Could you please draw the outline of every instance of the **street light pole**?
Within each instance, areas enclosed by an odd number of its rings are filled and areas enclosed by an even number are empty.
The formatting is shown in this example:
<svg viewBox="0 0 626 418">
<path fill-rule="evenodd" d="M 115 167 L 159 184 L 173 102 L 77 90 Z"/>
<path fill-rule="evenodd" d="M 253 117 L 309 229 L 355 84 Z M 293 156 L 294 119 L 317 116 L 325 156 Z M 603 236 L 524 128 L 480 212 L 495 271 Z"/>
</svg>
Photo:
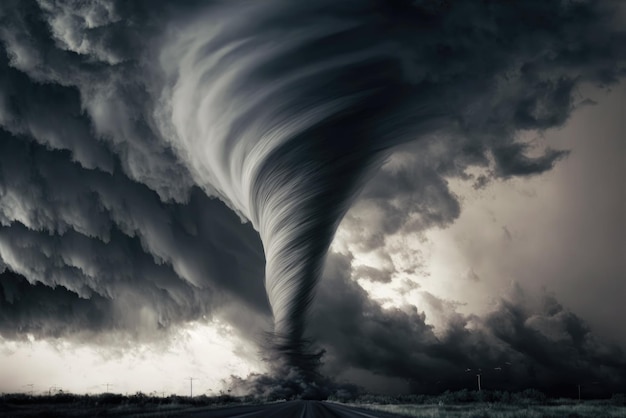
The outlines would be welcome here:
<svg viewBox="0 0 626 418">
<path fill-rule="evenodd" d="M 193 380 L 198 380 L 197 378 L 189 377 L 188 380 L 190 380 L 190 398 L 194 397 L 193 396 Z"/>
</svg>

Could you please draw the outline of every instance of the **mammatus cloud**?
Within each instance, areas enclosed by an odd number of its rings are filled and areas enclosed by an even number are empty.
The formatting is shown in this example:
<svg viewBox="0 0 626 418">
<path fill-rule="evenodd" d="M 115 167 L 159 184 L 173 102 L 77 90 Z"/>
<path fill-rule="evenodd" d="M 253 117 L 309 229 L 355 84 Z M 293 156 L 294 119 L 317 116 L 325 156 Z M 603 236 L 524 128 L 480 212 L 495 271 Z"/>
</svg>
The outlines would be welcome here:
<svg viewBox="0 0 626 418">
<path fill-rule="evenodd" d="M 486 166 L 491 177 L 528 176 L 548 170 L 567 153 L 544 147 L 539 154 L 517 136 L 522 130 L 540 130 L 564 124 L 574 108 L 573 94 L 582 82 L 608 86 L 624 74 L 626 36 L 612 10 L 613 2 L 519 1 L 515 2 L 321 1 L 306 5 L 280 0 L 229 3 L 86 1 L 6 1 L 1 8 L 0 121 L 3 148 L 0 181 L 0 258 L 7 269 L 22 275 L 33 285 L 57 286 L 109 309 L 129 294 L 142 294 L 162 326 L 199 317 L 227 303 L 243 303 L 261 317 L 268 313 L 267 297 L 274 320 L 273 345 L 286 367 L 310 373 L 318 358 L 307 349 L 307 318 L 327 252 L 338 224 L 358 194 L 373 214 L 365 220 L 349 218 L 367 250 L 380 246 L 381 236 L 407 226 L 417 231 L 436 225 L 447 225 L 459 215 L 460 206 L 444 179 L 465 176 L 468 166 Z M 416 345 L 437 346 L 416 311 L 399 321 L 416 335 Z M 387 374 L 386 357 L 374 358 L 363 353 L 362 358 Z M 364 189 L 365 183 L 382 164 L 382 174 Z M 76 298 L 66 292 L 45 291 L 63 298 Z M 7 313 L 19 299 L 8 299 Z M 11 275 L 7 282 L 25 283 Z M 399 145 L 405 151 L 389 156 Z M 265 270 L 265 293 L 260 285 Z"/>
</svg>

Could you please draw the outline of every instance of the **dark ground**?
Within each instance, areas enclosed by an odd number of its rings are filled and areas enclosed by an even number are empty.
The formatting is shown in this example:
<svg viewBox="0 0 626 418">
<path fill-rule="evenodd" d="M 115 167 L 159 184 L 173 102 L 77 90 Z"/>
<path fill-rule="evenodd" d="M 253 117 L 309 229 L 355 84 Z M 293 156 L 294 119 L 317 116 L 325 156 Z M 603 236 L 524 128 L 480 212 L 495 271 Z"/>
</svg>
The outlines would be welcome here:
<svg viewBox="0 0 626 418">
<path fill-rule="evenodd" d="M 225 418 L 230 417 L 264 418 L 281 417 L 314 418 L 355 418 L 364 417 L 397 418 L 399 415 L 383 412 L 360 409 L 327 402 L 299 400 L 267 405 L 261 405 L 241 406 L 193 412 L 190 412 L 184 416 Z"/>
<path fill-rule="evenodd" d="M 76 405 L 72 406 L 58 405 L 37 405 L 5 406 L 0 409 L 0 417 L 98 417 L 102 416 L 113 417 L 194 417 L 229 418 L 233 417 L 260 418 L 292 418 L 397 418 L 402 416 L 390 413 L 368 410 L 350 407 L 334 403 L 315 401 L 296 400 L 292 401 L 261 405 L 243 405 L 220 408 L 183 405 L 178 407 L 171 405 L 165 408 L 154 405 L 148 405 L 133 408 L 123 407 L 112 407 L 104 408 L 92 407 L 82 409 Z"/>
<path fill-rule="evenodd" d="M 488 418 L 524 418 L 529 416 L 551 418 L 573 417 L 582 418 L 613 417 L 626 417 L 626 394 L 616 394 L 606 399 L 585 399 L 549 398 L 534 389 L 516 393 L 493 391 L 462 391 L 448 392 L 438 395 L 386 395 L 364 394 L 348 399 L 333 399 L 329 401 L 260 399 L 253 396 L 235 397 L 223 394 L 211 397 L 202 395 L 193 398 L 175 395 L 160 397 L 138 393 L 129 396 L 118 394 L 80 395 L 62 392 L 52 395 L 0 394 L 0 417 L 56 417 L 140 417 L 144 418 L 165 417 L 245 417 L 249 418 L 294 417 L 298 418 L 317 417 L 385 417 L 390 418 L 404 416 L 424 418 L 464 418 L 478 416 Z"/>
</svg>

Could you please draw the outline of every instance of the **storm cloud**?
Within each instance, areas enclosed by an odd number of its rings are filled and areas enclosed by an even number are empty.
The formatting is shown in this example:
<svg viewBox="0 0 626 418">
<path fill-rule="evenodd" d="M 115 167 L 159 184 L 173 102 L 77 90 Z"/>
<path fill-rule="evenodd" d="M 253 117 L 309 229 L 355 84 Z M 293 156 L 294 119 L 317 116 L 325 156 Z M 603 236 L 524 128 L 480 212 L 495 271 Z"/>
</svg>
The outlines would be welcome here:
<svg viewBox="0 0 626 418">
<path fill-rule="evenodd" d="M 351 279 L 350 263 L 333 253 L 320 282 L 328 250 L 343 219 L 347 240 L 362 251 L 380 250 L 387 236 L 401 230 L 418 234 L 430 228 L 448 226 L 461 214 L 461 204 L 447 184 L 450 178 L 471 179 L 481 188 L 492 179 L 535 176 L 550 170 L 568 152 L 526 142 L 522 133 L 562 126 L 580 103 L 575 97 L 581 85 L 609 86 L 625 75 L 623 12 L 615 2 L 568 1 L 457 2 L 352 0 L 341 2 L 321 0 L 305 5 L 281 0 L 214 2 L 32 0 L 3 2 L 0 12 L 0 266 L 2 270 L 1 333 L 7 339 L 29 332 L 41 338 L 81 338 L 111 329 L 125 329 L 138 336 L 214 315 L 224 315 L 253 339 L 272 316 L 272 348 L 288 369 L 314 371 L 320 363 L 309 337 L 327 345 L 329 362 L 341 360 L 381 375 L 419 380 L 402 372 L 409 367 L 453 381 L 459 363 L 473 368 L 515 357 L 516 383 L 552 386 L 560 377 L 575 377 L 568 364 L 580 364 L 586 377 L 606 363 L 606 381 L 619 385 L 615 370 L 624 365 L 623 354 L 595 343 L 582 322 L 552 299 L 530 309 L 520 295 L 504 301 L 484 319 L 448 312 L 446 335 L 437 335 L 416 307 L 386 312 Z M 361 269 L 359 273 L 379 282 L 388 282 L 391 270 Z M 554 341 L 568 342 L 566 354 L 550 347 Z M 475 178 L 467 169 L 480 166 L 486 172 Z M 341 317 L 334 330 L 318 328 Z M 519 355 L 531 362 L 522 368 Z"/>
<path fill-rule="evenodd" d="M 316 306 L 313 310 L 310 328 L 317 341 L 326 348 L 324 371 L 332 376 L 345 379 L 358 375 L 360 384 L 376 386 L 376 380 L 382 377 L 395 378 L 386 385 L 420 393 L 459 389 L 475 389 L 477 373 L 483 376 L 483 388 L 494 390 L 518 390 L 534 387 L 552 395 L 572 396 L 576 384 L 586 385 L 585 389 L 605 396 L 620 390 L 626 383 L 623 371 L 626 366 L 626 354 L 620 346 L 602 341 L 593 334 L 584 320 L 562 306 L 552 294 L 544 293 L 537 295 L 525 291 L 522 285 L 515 283 L 484 317 L 459 313 L 457 304 L 426 293 L 422 299 L 426 301 L 424 308 L 444 318 L 445 326 L 435 328 L 418 307 L 411 305 L 383 309 L 353 280 L 349 256 L 330 255 L 324 275 L 325 287 L 321 285 Z"/>
</svg>

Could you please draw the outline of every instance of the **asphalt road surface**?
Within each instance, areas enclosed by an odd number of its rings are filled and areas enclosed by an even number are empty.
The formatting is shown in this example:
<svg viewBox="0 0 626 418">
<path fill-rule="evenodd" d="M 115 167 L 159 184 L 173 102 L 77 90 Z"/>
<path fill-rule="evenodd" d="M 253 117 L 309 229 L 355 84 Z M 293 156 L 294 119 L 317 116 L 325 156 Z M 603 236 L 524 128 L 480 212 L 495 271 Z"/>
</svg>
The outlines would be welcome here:
<svg viewBox="0 0 626 418">
<path fill-rule="evenodd" d="M 233 418 L 237 417 L 244 418 L 312 418 L 397 418 L 402 416 L 384 412 L 374 411 L 350 407 L 343 405 L 333 403 L 314 401 L 292 401 L 288 402 L 265 405 L 252 405 L 240 406 L 217 409 L 205 409 L 193 411 L 189 411 L 184 416 L 220 418 Z"/>
</svg>

